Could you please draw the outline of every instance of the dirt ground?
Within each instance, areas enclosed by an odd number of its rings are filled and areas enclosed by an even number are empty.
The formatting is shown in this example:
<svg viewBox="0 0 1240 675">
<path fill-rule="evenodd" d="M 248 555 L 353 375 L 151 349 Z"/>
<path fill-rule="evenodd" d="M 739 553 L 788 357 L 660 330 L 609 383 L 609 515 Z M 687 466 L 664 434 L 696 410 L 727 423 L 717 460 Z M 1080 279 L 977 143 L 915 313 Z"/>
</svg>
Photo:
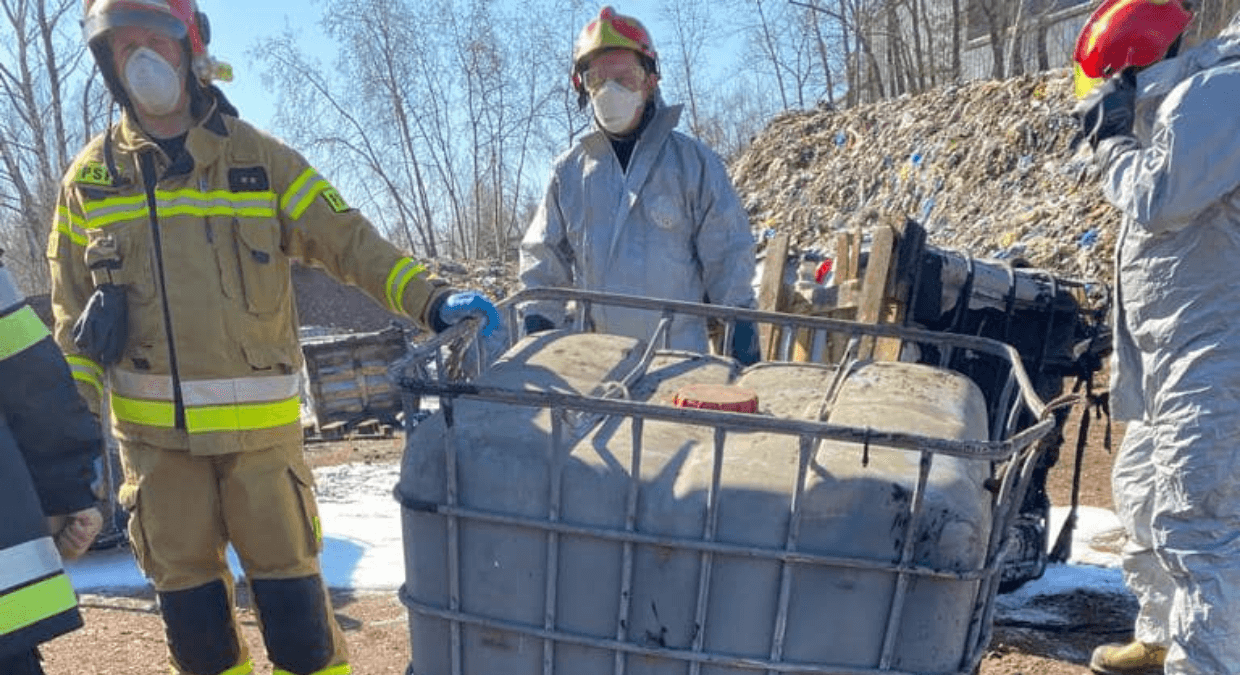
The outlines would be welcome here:
<svg viewBox="0 0 1240 675">
<path fill-rule="evenodd" d="M 167 675 L 168 671 L 162 628 L 152 598 L 114 598 L 88 595 L 82 598 L 86 627 L 44 645 L 45 667 L 49 675 Z M 1087 594 L 1080 596 L 1082 623 L 1053 635 L 1036 626 L 996 624 L 993 641 L 978 675 L 1088 675 L 1087 656 L 1097 643 L 1130 640 L 1135 603 L 1130 606 L 1102 606 Z M 348 640 L 354 674 L 363 675 L 403 675 L 409 658 L 405 610 L 395 593 L 334 595 L 336 610 Z M 1103 448 L 1105 419 L 1092 422 L 1083 467 L 1079 501 L 1084 505 L 1112 508 L 1109 475 L 1112 455 Z M 397 460 L 401 453 L 401 439 L 308 444 L 306 453 L 312 466 Z M 1050 474 L 1049 490 L 1053 504 L 1068 505 L 1071 494 L 1073 459 L 1081 406 L 1076 407 L 1067 421 L 1060 460 Z M 243 629 L 259 675 L 270 675 L 272 666 L 265 662 L 261 636 L 246 597 L 238 598 Z M 1114 453 L 1122 437 L 1123 427 L 1117 424 L 1112 429 Z"/>
</svg>

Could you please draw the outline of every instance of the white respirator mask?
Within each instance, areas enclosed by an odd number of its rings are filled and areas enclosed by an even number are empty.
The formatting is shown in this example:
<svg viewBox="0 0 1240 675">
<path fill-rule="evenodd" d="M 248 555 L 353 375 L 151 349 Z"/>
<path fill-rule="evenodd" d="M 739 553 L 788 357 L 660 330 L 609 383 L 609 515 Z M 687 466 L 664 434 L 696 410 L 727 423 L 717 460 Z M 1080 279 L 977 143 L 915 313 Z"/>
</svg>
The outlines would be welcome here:
<svg viewBox="0 0 1240 675">
<path fill-rule="evenodd" d="M 633 120 L 638 110 L 644 103 L 642 93 L 632 91 L 624 87 L 614 80 L 609 80 L 590 97 L 596 118 L 603 129 L 614 134 L 622 133 Z"/>
<path fill-rule="evenodd" d="M 169 62 L 150 48 L 140 47 L 131 54 L 126 61 L 123 74 L 129 95 L 143 111 L 153 115 L 165 115 L 174 111 L 182 95 L 182 83 L 179 73 Z"/>
</svg>

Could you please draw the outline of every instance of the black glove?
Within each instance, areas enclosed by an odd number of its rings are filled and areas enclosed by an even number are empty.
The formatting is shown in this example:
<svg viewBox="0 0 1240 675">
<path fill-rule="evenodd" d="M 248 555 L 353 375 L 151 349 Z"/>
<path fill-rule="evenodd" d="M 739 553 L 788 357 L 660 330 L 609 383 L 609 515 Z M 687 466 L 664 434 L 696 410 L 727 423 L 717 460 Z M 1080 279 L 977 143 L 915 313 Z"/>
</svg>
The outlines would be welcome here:
<svg viewBox="0 0 1240 675">
<path fill-rule="evenodd" d="M 529 314 L 524 317 L 523 321 L 525 334 L 527 335 L 538 332 L 555 329 L 557 325 L 549 319 L 540 315 L 534 314 Z"/>
<path fill-rule="evenodd" d="M 760 361 L 760 349 L 758 331 L 755 323 L 744 320 L 737 320 L 734 328 L 731 349 L 731 355 L 746 367 Z"/>
<path fill-rule="evenodd" d="M 127 340 L 128 320 L 125 287 L 107 283 L 96 287 L 85 308 L 72 327 L 72 336 L 76 346 L 100 364 L 106 367 L 120 360 Z"/>
<path fill-rule="evenodd" d="M 1080 128 L 1075 142 L 1083 139 L 1089 142 L 1091 149 L 1097 149 L 1099 143 L 1108 138 L 1119 136 L 1131 136 L 1135 117 L 1136 83 L 1135 69 L 1127 68 L 1118 77 L 1113 77 L 1097 87 L 1072 110 Z"/>
</svg>

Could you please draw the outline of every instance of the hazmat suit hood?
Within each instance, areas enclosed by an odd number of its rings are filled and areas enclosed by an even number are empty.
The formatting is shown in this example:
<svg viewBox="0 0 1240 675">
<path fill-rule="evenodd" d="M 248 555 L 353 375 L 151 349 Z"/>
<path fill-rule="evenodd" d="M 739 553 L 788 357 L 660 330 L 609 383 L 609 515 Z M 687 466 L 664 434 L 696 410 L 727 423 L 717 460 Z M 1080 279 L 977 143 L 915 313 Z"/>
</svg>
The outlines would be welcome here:
<svg viewBox="0 0 1240 675">
<path fill-rule="evenodd" d="M 1158 62 L 1138 73 L 1137 80 L 1138 91 L 1137 98 L 1136 132 L 1140 138 L 1147 138 L 1158 106 L 1170 91 L 1179 83 L 1199 72 L 1215 66 L 1224 61 L 1240 57 L 1240 12 L 1238 12 L 1216 37 L 1188 49 L 1184 49 L 1175 57 Z"/>
</svg>

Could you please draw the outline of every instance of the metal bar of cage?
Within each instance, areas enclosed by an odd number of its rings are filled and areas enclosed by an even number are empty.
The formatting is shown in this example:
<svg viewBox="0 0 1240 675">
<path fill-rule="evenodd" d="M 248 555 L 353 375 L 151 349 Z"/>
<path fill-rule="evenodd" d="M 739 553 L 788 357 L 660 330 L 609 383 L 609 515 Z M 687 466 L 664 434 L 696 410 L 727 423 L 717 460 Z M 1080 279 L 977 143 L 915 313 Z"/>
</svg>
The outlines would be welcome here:
<svg viewBox="0 0 1240 675">
<path fill-rule="evenodd" d="M 837 675 L 904 672 L 891 667 L 904 605 L 911 579 L 920 577 L 979 582 L 962 667 L 975 668 L 989 639 L 1000 552 L 1018 505 L 1014 503 L 1030 480 L 1039 440 L 1055 426 L 1046 405 L 1037 397 L 1014 347 L 984 338 L 924 331 L 891 325 L 858 324 L 850 321 L 557 289 L 520 293 L 500 305 L 508 319 L 508 339 L 515 338 L 516 303 L 532 299 L 573 299 L 581 309 L 576 324 L 583 329 L 591 307 L 600 302 L 656 310 L 662 317 L 637 367 L 623 378 L 626 387 L 643 374 L 658 345 L 665 347 L 678 314 L 712 317 L 723 322 L 725 345 L 738 320 L 765 321 L 780 329 L 779 359 L 789 359 L 797 329 L 851 336 L 821 406 L 823 410 L 853 364 L 862 338 L 886 337 L 943 345 L 940 354 L 963 348 L 989 354 L 1008 364 L 1010 371 L 994 409 L 988 441 L 956 441 L 813 421 L 664 406 L 608 396 L 608 391 L 587 396 L 553 391 L 525 391 L 484 386 L 469 381 L 470 375 L 443 364 L 443 348 L 473 339 L 471 322 L 465 322 L 413 349 L 405 365 L 393 370 L 405 392 L 438 397 L 448 428 L 452 428 L 454 400 L 470 399 L 551 409 L 552 413 L 550 498 L 546 520 L 481 511 L 459 504 L 456 443 L 449 439 L 444 449 L 448 483 L 445 504 L 428 504 L 402 499 L 403 507 L 446 517 L 449 551 L 449 602 L 446 608 L 421 603 L 402 589 L 401 598 L 412 612 L 447 620 L 451 627 L 453 675 L 462 675 L 462 631 L 466 625 L 506 630 L 543 640 L 543 675 L 555 675 L 555 645 L 572 644 L 613 650 L 613 674 L 623 675 L 630 655 L 656 656 L 687 662 L 690 674 L 697 675 L 703 665 L 723 665 L 776 673 L 831 673 Z M 804 481 L 814 448 L 825 439 L 920 451 L 918 476 L 908 508 L 899 558 L 895 563 L 799 552 L 797 548 Z M 887 571 L 896 578 L 878 669 L 786 662 L 783 657 L 792 570 L 796 564 Z M 798 437 L 799 461 L 784 546 L 780 549 L 716 542 L 725 440 L 729 433 L 758 431 Z M 470 520 L 544 532 L 546 539 L 544 618 L 540 627 L 465 613 L 460 606 L 460 522 Z M 913 564 L 914 540 L 934 454 L 989 461 L 1004 469 L 997 486 L 987 549 L 981 569 L 955 571 Z M 644 426 L 647 421 L 666 421 L 714 429 L 714 455 L 705 522 L 700 539 L 645 534 L 636 530 Z M 780 564 L 779 593 L 769 658 L 737 657 L 705 650 L 711 575 L 716 554 L 775 560 Z M 606 416 L 631 420 L 633 441 L 623 529 L 577 525 L 560 520 L 563 457 L 581 436 Z M 695 631 L 689 649 L 674 649 L 627 642 L 636 545 L 667 546 L 699 553 L 699 572 L 694 613 Z M 567 633 L 556 627 L 559 546 L 562 535 L 620 542 L 623 557 L 614 640 Z M 408 369 L 408 362 L 436 358 L 435 376 L 428 378 L 426 368 Z M 1024 411 L 1037 421 L 1022 429 L 1018 426 Z"/>
</svg>

